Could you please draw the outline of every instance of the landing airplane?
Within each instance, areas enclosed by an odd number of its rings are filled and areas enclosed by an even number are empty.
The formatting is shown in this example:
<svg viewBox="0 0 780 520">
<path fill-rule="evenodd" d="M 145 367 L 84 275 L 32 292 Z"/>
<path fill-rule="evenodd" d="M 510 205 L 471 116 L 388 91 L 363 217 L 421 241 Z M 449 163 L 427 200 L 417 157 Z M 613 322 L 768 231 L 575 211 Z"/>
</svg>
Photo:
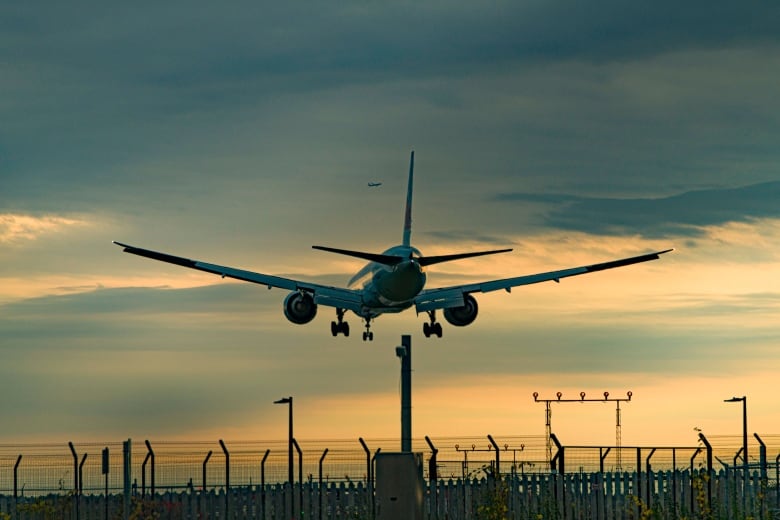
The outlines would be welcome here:
<svg viewBox="0 0 780 520">
<path fill-rule="evenodd" d="M 382 185 L 382 182 L 368 182 L 368 187 L 377 187 Z"/>
<path fill-rule="evenodd" d="M 559 282 L 563 278 L 615 268 L 657 259 L 671 249 L 590 265 L 517 277 L 429 289 L 425 289 L 427 266 L 461 259 L 508 252 L 512 249 L 503 249 L 424 257 L 419 250 L 411 245 L 414 152 L 411 151 L 402 243 L 392 247 L 380 254 L 318 246 L 312 248 L 328 252 L 360 258 L 369 261 L 349 282 L 347 288 L 335 287 L 280 277 L 203 262 L 145 249 L 114 241 L 125 252 L 176 265 L 253 283 L 291 291 L 284 300 L 283 309 L 285 317 L 294 324 L 306 324 L 314 319 L 319 305 L 335 307 L 336 320 L 331 322 L 331 332 L 334 337 L 341 333 L 347 338 L 350 331 L 348 322 L 344 320 L 345 311 L 351 311 L 364 321 L 363 341 L 372 340 L 371 322 L 382 314 L 400 312 L 414 306 L 417 313 L 426 312 L 430 320 L 423 324 L 423 335 L 442 337 L 442 325 L 437 321 L 436 310 L 442 310 L 445 320 L 455 326 L 467 326 L 477 318 L 478 306 L 473 293 L 485 293 L 502 289 L 510 292 L 513 287 L 549 281 Z"/>
</svg>

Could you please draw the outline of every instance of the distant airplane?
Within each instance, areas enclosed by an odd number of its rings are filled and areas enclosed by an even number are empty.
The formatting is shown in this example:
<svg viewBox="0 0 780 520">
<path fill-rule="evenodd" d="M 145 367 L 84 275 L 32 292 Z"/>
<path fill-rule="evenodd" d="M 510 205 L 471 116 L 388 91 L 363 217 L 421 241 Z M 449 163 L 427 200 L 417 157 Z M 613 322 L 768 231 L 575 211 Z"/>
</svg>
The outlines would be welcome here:
<svg viewBox="0 0 780 520">
<path fill-rule="evenodd" d="M 414 152 L 412 150 L 409 171 L 402 243 L 392 247 L 379 254 L 320 246 L 311 246 L 315 249 L 359 258 L 370 261 L 349 282 L 346 288 L 328 286 L 212 264 L 140 248 L 114 241 L 125 252 L 218 275 L 291 291 L 284 301 L 283 308 L 285 317 L 294 324 L 306 324 L 314 319 L 319 305 L 335 307 L 336 321 L 331 321 L 331 334 L 336 337 L 339 333 L 349 336 L 349 325 L 344 319 L 345 311 L 350 310 L 364 321 L 363 341 L 374 339 L 370 327 L 373 319 L 385 313 L 398 313 L 414 306 L 417 313 L 426 312 L 429 320 L 422 325 L 425 337 L 442 336 L 442 328 L 436 317 L 436 310 L 442 310 L 445 320 L 455 326 L 466 326 L 474 321 L 478 313 L 478 306 L 473 294 L 490 292 L 502 289 L 510 292 L 513 287 L 548 281 L 558 282 L 563 278 L 659 259 L 659 255 L 673 250 L 669 249 L 627 258 L 567 269 L 509 278 L 430 289 L 424 289 L 426 281 L 425 267 L 444 262 L 511 251 L 506 249 L 433 256 L 423 256 L 419 250 L 411 245 Z"/>
<path fill-rule="evenodd" d="M 382 185 L 382 182 L 368 182 L 368 187 L 377 187 Z"/>
</svg>

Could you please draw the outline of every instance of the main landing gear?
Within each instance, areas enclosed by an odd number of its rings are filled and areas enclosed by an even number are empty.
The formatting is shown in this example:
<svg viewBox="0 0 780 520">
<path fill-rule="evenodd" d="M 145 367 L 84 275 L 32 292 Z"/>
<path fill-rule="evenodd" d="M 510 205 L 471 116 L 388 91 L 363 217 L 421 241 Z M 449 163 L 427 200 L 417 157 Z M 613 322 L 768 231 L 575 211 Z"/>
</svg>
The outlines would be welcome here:
<svg viewBox="0 0 780 520">
<path fill-rule="evenodd" d="M 343 321 L 344 313 L 345 313 L 344 309 L 336 308 L 337 317 L 337 321 L 331 321 L 331 332 L 334 337 L 338 335 L 339 333 L 343 333 L 345 337 L 348 337 L 350 331 L 348 322 Z"/>
<path fill-rule="evenodd" d="M 430 323 L 427 322 L 423 324 L 423 332 L 426 338 L 430 337 L 432 334 L 441 339 L 443 333 L 441 324 L 436 321 L 435 309 L 427 312 L 430 319 Z"/>
</svg>

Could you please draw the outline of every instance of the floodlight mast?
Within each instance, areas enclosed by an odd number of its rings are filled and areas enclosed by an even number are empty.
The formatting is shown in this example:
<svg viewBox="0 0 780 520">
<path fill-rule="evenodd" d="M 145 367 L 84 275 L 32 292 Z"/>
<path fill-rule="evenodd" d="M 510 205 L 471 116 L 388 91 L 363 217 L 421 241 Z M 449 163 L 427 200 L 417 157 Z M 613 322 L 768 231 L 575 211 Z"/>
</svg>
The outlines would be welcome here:
<svg viewBox="0 0 780 520">
<path fill-rule="evenodd" d="M 728 403 L 737 402 L 742 402 L 743 414 L 743 433 L 742 431 L 743 439 L 742 453 L 743 461 L 743 485 L 746 485 L 748 477 L 748 455 L 747 432 L 747 416 L 746 405 L 747 401 L 746 396 L 738 397 L 736 396 L 723 401 Z M 747 494 L 743 492 L 743 497 L 745 501 L 744 505 L 746 506 Z"/>
<path fill-rule="evenodd" d="M 294 517 L 294 499 L 292 498 L 294 493 L 293 458 L 293 396 L 288 396 L 272 402 L 275 404 L 289 404 L 288 417 L 288 479 L 290 487 L 290 509 L 293 513 Z"/>
<path fill-rule="evenodd" d="M 607 391 L 603 392 L 603 398 L 586 398 L 586 394 L 583 390 L 579 394 L 579 399 L 563 399 L 563 392 L 557 391 L 555 399 L 540 399 L 538 391 L 532 394 L 535 402 L 545 403 L 546 407 L 546 447 L 548 464 L 552 458 L 551 421 L 551 403 L 594 402 L 616 402 L 616 470 L 622 470 L 621 444 L 622 444 L 622 430 L 620 402 L 630 402 L 633 395 L 632 391 L 628 390 L 625 398 L 610 398 Z"/>
</svg>

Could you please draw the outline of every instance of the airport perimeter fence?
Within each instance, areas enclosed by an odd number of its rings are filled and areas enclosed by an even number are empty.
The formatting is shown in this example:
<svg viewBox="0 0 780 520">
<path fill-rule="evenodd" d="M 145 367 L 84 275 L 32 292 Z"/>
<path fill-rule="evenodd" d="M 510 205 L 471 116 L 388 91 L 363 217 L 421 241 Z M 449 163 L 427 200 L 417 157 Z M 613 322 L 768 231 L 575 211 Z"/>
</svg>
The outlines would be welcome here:
<svg viewBox="0 0 780 520">
<path fill-rule="evenodd" d="M 375 518 L 375 456 L 381 451 L 398 452 L 398 440 L 297 441 L 293 453 L 293 487 L 288 482 L 288 441 L 258 442 L 154 442 L 0 445 L 0 519 L 195 518 L 257 518 L 261 519 L 318 518 Z M 695 445 L 673 447 L 565 446 L 557 442 L 550 461 L 544 436 L 420 439 L 413 441 L 413 451 L 423 453 L 426 519 L 512 518 L 775 518 L 780 508 L 780 436 L 750 437 L 747 477 L 741 455 L 742 437 L 720 436 L 707 439 L 702 435 Z"/>
</svg>

